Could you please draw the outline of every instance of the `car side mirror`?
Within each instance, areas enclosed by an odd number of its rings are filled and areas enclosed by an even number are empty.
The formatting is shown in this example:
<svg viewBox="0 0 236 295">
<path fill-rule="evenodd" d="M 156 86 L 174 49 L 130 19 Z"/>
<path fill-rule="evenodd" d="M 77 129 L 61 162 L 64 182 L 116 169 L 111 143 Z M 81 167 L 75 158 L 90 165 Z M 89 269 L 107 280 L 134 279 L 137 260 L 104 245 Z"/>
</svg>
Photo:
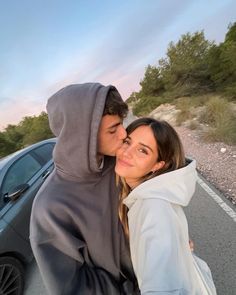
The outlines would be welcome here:
<svg viewBox="0 0 236 295">
<path fill-rule="evenodd" d="M 11 190 L 10 191 L 7 196 L 4 197 L 5 201 L 14 201 L 18 199 L 29 187 L 29 184 L 25 184 L 27 183 L 23 184 L 17 186 Z"/>
</svg>

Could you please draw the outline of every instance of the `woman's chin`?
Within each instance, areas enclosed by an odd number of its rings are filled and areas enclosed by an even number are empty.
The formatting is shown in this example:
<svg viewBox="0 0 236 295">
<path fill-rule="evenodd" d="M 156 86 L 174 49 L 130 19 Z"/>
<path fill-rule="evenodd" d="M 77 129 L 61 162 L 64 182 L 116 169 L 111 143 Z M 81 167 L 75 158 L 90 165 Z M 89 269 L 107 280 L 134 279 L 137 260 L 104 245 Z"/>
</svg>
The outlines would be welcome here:
<svg viewBox="0 0 236 295">
<path fill-rule="evenodd" d="M 124 170 L 117 165 L 115 167 L 115 171 L 117 175 L 121 177 L 125 177 L 125 172 L 121 170 Z"/>
</svg>

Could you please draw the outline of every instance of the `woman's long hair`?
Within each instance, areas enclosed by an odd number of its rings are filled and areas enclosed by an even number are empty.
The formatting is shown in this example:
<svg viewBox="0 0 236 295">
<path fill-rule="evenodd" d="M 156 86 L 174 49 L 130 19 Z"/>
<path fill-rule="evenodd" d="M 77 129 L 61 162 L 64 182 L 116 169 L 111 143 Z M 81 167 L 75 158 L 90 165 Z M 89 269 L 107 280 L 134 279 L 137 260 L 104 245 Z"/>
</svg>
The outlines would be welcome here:
<svg viewBox="0 0 236 295">
<path fill-rule="evenodd" d="M 140 118 L 134 121 L 128 126 L 126 130 L 128 136 L 136 129 L 141 126 L 150 126 L 157 144 L 157 149 L 158 155 L 157 162 L 164 161 L 165 163 L 163 167 L 153 173 L 151 172 L 141 178 L 140 179 L 140 183 L 162 174 L 184 167 L 186 163 L 182 144 L 178 135 L 174 128 L 169 124 L 165 121 L 161 121 L 151 118 L 143 117 L 145 118 Z M 127 214 L 128 210 L 127 207 L 123 204 L 123 200 L 127 197 L 131 190 L 131 189 L 122 177 L 118 177 L 118 181 L 121 188 L 120 192 L 119 207 L 119 216 L 127 236 L 129 235 Z"/>
</svg>

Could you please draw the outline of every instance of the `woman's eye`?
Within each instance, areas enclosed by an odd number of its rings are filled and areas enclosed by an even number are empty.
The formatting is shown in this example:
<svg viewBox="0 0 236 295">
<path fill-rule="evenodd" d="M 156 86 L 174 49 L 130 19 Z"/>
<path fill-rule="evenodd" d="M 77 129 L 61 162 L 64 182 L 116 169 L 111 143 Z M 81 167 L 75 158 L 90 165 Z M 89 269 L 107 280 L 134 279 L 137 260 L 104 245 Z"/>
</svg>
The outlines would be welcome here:
<svg viewBox="0 0 236 295">
<path fill-rule="evenodd" d="M 139 152 L 140 152 L 144 154 L 148 154 L 148 153 L 145 149 L 141 148 L 140 147 Z"/>
<path fill-rule="evenodd" d="M 125 139 L 123 140 L 123 144 L 125 144 L 129 145 L 129 140 Z"/>
</svg>

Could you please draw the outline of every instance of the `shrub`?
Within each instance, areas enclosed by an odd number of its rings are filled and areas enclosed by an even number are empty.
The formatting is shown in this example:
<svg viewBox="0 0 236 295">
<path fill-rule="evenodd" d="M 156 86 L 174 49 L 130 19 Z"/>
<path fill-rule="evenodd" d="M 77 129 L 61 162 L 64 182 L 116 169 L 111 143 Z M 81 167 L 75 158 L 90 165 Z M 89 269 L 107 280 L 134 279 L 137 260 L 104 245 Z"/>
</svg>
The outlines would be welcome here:
<svg viewBox="0 0 236 295">
<path fill-rule="evenodd" d="M 224 94 L 230 99 L 228 100 L 236 101 L 236 82 L 235 82 L 230 85 L 231 86 L 225 87 Z"/>
<path fill-rule="evenodd" d="M 215 123 L 215 127 L 211 127 L 208 131 L 205 132 L 204 137 L 206 140 L 213 141 L 222 141 L 228 144 L 236 144 L 236 116 L 232 117 L 228 117 L 220 116 Z"/>
<path fill-rule="evenodd" d="M 137 116 L 143 116 L 147 115 L 161 104 L 169 102 L 170 101 L 166 98 L 153 96 L 149 96 L 147 97 L 143 97 L 134 105 L 133 110 L 133 114 Z"/>
<path fill-rule="evenodd" d="M 203 111 L 199 119 L 202 123 L 208 124 L 214 127 L 217 121 L 221 116 L 226 116 L 231 112 L 229 104 L 226 100 L 216 96 L 213 96 L 206 104 L 206 108 L 204 112 Z"/>
<path fill-rule="evenodd" d="M 232 104 L 231 104 L 226 100 L 219 97 L 212 97 L 206 105 L 206 109 L 202 114 L 200 118 L 201 122 L 209 124 L 210 128 L 205 132 L 204 137 L 205 139 L 213 141 L 223 141 L 229 144 L 236 144 L 236 117 L 234 109 Z"/>
<path fill-rule="evenodd" d="M 192 130 L 195 130 L 199 128 L 199 123 L 195 120 L 191 120 L 189 123 L 188 128 Z"/>
<path fill-rule="evenodd" d="M 191 110 L 190 110 L 192 106 L 191 103 L 191 99 L 188 97 L 184 97 L 177 99 L 176 104 L 177 109 L 178 109 L 181 111 L 177 114 L 176 119 L 176 124 L 179 125 L 185 121 L 191 118 Z"/>
</svg>

